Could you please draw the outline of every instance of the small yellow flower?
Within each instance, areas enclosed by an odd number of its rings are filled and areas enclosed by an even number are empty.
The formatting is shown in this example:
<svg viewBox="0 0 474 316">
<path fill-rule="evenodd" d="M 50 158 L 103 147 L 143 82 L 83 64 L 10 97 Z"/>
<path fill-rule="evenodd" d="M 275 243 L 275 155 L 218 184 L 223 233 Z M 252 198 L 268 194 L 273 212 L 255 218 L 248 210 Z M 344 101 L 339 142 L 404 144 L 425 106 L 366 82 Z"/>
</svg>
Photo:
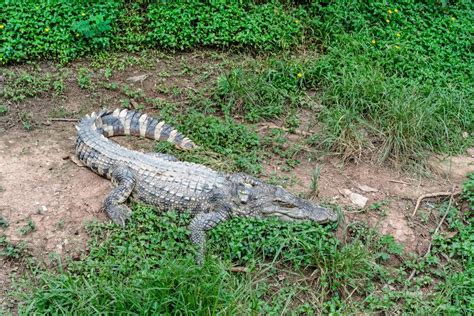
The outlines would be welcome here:
<svg viewBox="0 0 474 316">
<path fill-rule="evenodd" d="M 47 32 L 45 33 L 49 32 L 50 29 L 46 27 L 44 30 L 44 32 Z"/>
<path fill-rule="evenodd" d="M 400 46 L 396 45 L 395 46 L 396 49 L 400 49 Z"/>
<path fill-rule="evenodd" d="M 396 36 L 399 37 L 402 35 L 400 33 L 396 33 Z"/>
<path fill-rule="evenodd" d="M 302 78 L 303 76 L 303 75 L 300 71 L 297 75 L 298 78 Z"/>
<path fill-rule="evenodd" d="M 83 12 L 80 14 L 83 16 L 87 15 Z"/>
<path fill-rule="evenodd" d="M 77 38 L 78 37 L 81 35 L 78 33 L 75 34 Z"/>
<path fill-rule="evenodd" d="M 297 24 L 301 23 L 300 22 L 300 20 L 296 19 L 293 21 Z"/>
<path fill-rule="evenodd" d="M 398 13 L 398 9 L 394 9 L 394 12 L 397 13 Z"/>
<path fill-rule="evenodd" d="M 2 24 L 0 24 L 0 29 L 3 29 L 4 27 L 4 25 Z"/>
<path fill-rule="evenodd" d="M 370 42 L 374 45 L 376 44 L 376 40 L 374 39 Z"/>
<path fill-rule="evenodd" d="M 392 14 L 393 12 L 390 8 L 388 11 L 388 14 Z"/>
<path fill-rule="evenodd" d="M 390 20 L 388 19 L 385 20 L 387 21 L 385 22 L 390 23 Z"/>
<path fill-rule="evenodd" d="M 451 20 L 454 21 L 457 19 L 455 17 L 451 17 Z"/>
</svg>

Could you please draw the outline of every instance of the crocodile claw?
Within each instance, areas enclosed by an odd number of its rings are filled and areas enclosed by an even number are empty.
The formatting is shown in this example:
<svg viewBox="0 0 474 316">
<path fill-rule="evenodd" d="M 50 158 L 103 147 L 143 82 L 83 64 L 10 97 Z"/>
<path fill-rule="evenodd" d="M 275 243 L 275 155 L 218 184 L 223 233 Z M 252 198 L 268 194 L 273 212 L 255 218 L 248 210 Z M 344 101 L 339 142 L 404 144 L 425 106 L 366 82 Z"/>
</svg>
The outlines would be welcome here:
<svg viewBox="0 0 474 316">
<path fill-rule="evenodd" d="M 126 223 L 130 220 L 132 212 L 131 212 L 130 208 L 125 205 L 114 205 L 109 208 L 107 212 L 109 216 L 112 220 L 115 223 L 123 227 L 125 227 Z"/>
</svg>

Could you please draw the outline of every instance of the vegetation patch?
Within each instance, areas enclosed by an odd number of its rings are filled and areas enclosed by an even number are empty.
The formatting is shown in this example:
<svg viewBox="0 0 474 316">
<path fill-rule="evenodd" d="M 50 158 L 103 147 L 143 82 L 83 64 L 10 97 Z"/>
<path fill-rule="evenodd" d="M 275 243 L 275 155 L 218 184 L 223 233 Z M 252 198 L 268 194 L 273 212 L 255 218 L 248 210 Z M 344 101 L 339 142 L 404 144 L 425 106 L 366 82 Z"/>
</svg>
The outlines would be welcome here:
<svg viewBox="0 0 474 316">
<path fill-rule="evenodd" d="M 50 1 L 38 1 L 33 5 L 27 1 L 10 1 L 6 0 L 1 9 L 0 30 L 0 64 L 23 61 L 28 59 L 51 58 L 67 61 L 111 47 L 129 50 L 135 50 L 147 47 L 177 48 L 181 49 L 198 46 L 230 46 L 251 47 L 265 50 L 287 48 L 299 41 L 303 29 L 297 17 L 299 13 L 293 9 L 286 10 L 280 3 L 271 3 L 256 5 L 249 2 L 244 4 L 222 1 L 214 2 L 198 1 L 162 2 L 155 4 L 131 3 L 119 0 L 110 0 L 101 2 L 57 1 L 52 6 Z"/>
<path fill-rule="evenodd" d="M 56 58 L 67 61 L 109 46 L 112 34 L 112 27 L 118 16 L 120 3 L 116 1 L 96 2 L 66 1 L 55 1 L 54 5 L 49 1 L 38 1 L 33 4 L 27 1 L 10 1 L 6 0 L 0 10 L 0 34 L 1 38 L 0 53 L 0 60 L 2 64 L 40 58 Z"/>
<path fill-rule="evenodd" d="M 323 227 L 312 223 L 292 223 L 275 220 L 235 219 L 219 225 L 208 234 L 206 263 L 201 267 L 194 262 L 195 250 L 189 239 L 189 214 L 163 213 L 143 205 L 134 205 L 132 220 L 124 229 L 112 224 L 94 223 L 87 227 L 91 237 L 88 252 L 78 261 L 71 261 L 55 271 L 33 268 L 31 278 L 24 279 L 15 295 L 21 300 L 20 311 L 27 313 L 83 312 L 106 313 L 173 313 L 187 311 L 198 313 L 284 313 L 290 304 L 293 310 L 309 313 L 411 312 L 434 313 L 468 312 L 472 306 L 472 248 L 472 216 L 445 203 L 436 209 L 442 214 L 448 210 L 447 231 L 434 236 L 432 250 L 424 256 L 404 255 L 402 247 L 390 236 L 382 236 L 360 223 L 352 223 L 347 227 L 343 243 L 333 237 L 330 226 Z M 472 184 L 472 176 L 465 186 L 467 192 Z M 468 200 L 470 193 L 465 193 L 464 199 Z M 236 273 L 231 271 L 237 263 Z M 16 252 L 10 249 L 12 257 Z"/>
<path fill-rule="evenodd" d="M 286 11 L 282 5 L 276 2 L 272 2 L 260 5 L 256 5 L 249 2 L 245 4 L 235 2 L 221 1 L 215 2 L 185 1 L 183 2 L 170 2 L 151 5 L 148 9 L 147 15 L 150 25 L 150 30 L 148 34 L 148 41 L 158 43 L 163 47 L 180 48 L 180 49 L 197 46 L 227 46 L 231 45 L 246 46 L 266 50 L 278 48 L 287 48 L 296 42 L 302 33 L 302 26 L 294 13 Z"/>
<path fill-rule="evenodd" d="M 201 148 L 188 152 L 184 152 L 173 148 L 170 144 L 164 143 L 158 143 L 156 149 L 159 152 L 169 153 L 188 161 L 210 165 L 219 170 L 230 171 L 240 170 L 254 174 L 260 172 L 261 168 L 260 164 L 261 156 L 260 140 L 257 134 L 246 126 L 236 122 L 231 118 L 224 119 L 209 115 L 205 115 L 193 110 L 186 114 L 181 114 L 177 115 L 167 112 L 166 109 L 160 112 L 162 118 L 174 126 L 184 134 L 193 140 Z"/>
</svg>

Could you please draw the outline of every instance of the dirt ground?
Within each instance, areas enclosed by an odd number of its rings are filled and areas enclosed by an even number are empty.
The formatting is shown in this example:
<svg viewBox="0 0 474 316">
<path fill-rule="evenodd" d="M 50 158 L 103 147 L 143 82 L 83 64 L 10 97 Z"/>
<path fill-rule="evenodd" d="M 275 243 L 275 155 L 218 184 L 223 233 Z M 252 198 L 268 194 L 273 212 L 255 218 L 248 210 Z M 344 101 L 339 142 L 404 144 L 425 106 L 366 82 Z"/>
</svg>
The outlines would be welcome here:
<svg viewBox="0 0 474 316">
<path fill-rule="evenodd" d="M 36 127 L 30 131 L 25 131 L 20 122 L 6 118 L 0 126 L 0 215 L 8 221 L 9 227 L 0 230 L 14 244 L 25 242 L 28 252 L 45 261 L 52 255 L 77 257 L 85 248 L 87 237 L 84 227 L 84 222 L 92 220 L 107 221 L 101 207 L 104 197 L 111 188 L 109 181 L 98 176 L 89 170 L 76 164 L 70 157 L 74 155 L 75 128 L 73 122 L 48 122 L 47 115 L 55 105 L 50 99 L 33 98 L 16 105 L 29 108 L 31 114 L 37 116 Z M 369 162 L 349 163 L 342 164 L 338 158 L 327 158 L 317 164 L 321 167 L 318 200 L 343 205 L 344 220 L 341 227 L 350 222 L 359 221 L 367 222 L 386 234 L 391 234 L 404 245 L 407 251 L 422 253 L 429 242 L 429 225 L 421 225 L 411 215 L 417 197 L 424 193 L 455 190 L 460 188 L 463 178 L 457 175 L 453 177 L 434 174 L 429 177 L 404 172 L 385 166 L 379 166 Z M 307 192 L 311 182 L 311 172 L 316 166 L 314 162 L 304 161 L 290 172 L 283 172 L 270 163 L 264 169 L 296 178 L 296 183 L 288 188 L 295 192 Z M 97 106 L 100 102 L 85 105 L 91 97 L 76 89 L 70 89 L 63 100 L 62 105 L 65 110 L 76 113 Z M 20 269 L 13 263 L 0 258 L 0 307 L 9 287 L 10 277 Z M 352 204 L 344 190 L 349 190 L 367 197 L 367 206 L 363 212 Z M 21 232 L 30 220 L 35 224 L 35 230 L 25 234 Z M 468 169 L 472 168 L 474 158 L 466 155 Z M 135 70 L 128 75 L 141 74 Z M 149 80 L 146 85 L 154 86 Z M 375 203 L 381 206 L 371 208 Z M 429 203 L 422 208 L 429 208 Z M 114 101 L 112 97 L 106 100 Z"/>
</svg>

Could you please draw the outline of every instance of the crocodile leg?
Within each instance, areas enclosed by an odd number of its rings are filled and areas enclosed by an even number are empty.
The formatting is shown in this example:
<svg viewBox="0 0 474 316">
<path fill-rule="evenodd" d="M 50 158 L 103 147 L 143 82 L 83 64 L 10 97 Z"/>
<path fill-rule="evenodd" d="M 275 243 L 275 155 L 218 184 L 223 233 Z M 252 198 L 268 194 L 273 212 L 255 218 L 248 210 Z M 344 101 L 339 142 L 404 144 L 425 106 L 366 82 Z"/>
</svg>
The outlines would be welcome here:
<svg viewBox="0 0 474 316">
<path fill-rule="evenodd" d="M 123 204 L 129 197 L 135 185 L 135 178 L 131 170 L 127 167 L 123 166 L 119 166 L 113 171 L 111 176 L 112 182 L 116 187 L 110 192 L 106 198 L 104 203 L 104 207 L 108 215 L 115 223 L 120 225 L 125 226 L 126 221 L 130 219 L 131 215 L 131 210 L 127 206 Z"/>
<path fill-rule="evenodd" d="M 221 212 L 211 212 L 207 213 L 200 213 L 195 216 L 190 223 L 189 228 L 191 232 L 191 241 L 198 246 L 198 251 L 197 255 L 196 260 L 199 265 L 203 265 L 202 264 L 204 260 L 205 248 L 206 237 L 205 233 L 214 227 L 221 222 L 226 220 L 229 218 L 228 214 Z"/>
</svg>

